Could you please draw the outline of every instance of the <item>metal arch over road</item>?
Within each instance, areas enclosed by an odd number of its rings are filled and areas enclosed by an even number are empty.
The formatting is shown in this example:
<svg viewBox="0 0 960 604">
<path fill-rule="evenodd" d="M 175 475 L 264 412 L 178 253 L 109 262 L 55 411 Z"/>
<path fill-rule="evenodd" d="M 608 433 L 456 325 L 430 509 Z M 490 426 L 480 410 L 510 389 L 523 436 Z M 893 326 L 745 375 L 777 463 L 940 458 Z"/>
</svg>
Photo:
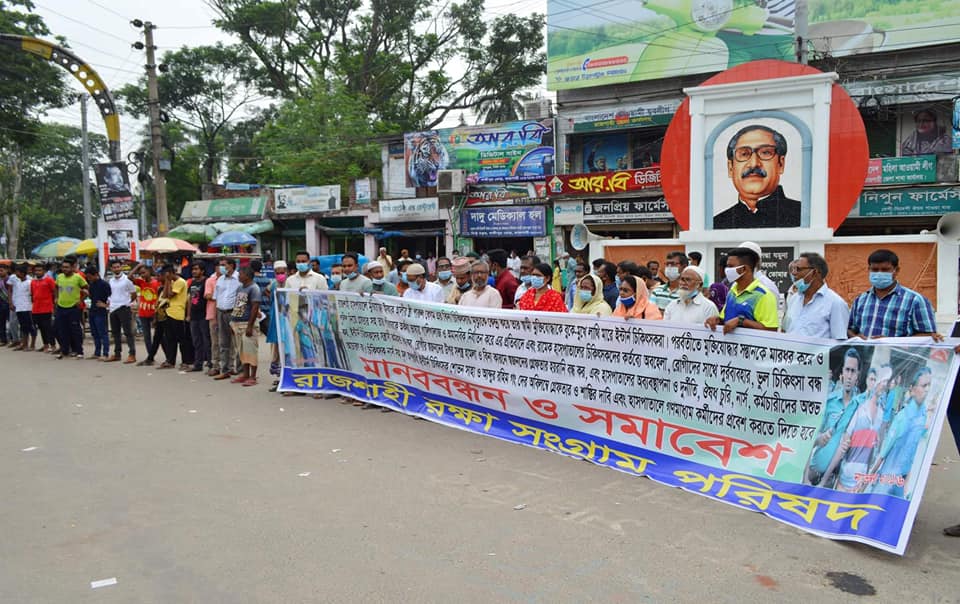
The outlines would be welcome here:
<svg viewBox="0 0 960 604">
<path fill-rule="evenodd" d="M 109 154 L 112 161 L 121 161 L 119 117 L 111 94 L 106 85 L 93 68 L 67 49 L 40 39 L 17 35 L 0 33 L 0 44 L 31 53 L 62 67 L 72 74 L 84 87 L 95 101 L 106 127 L 109 144 Z"/>
</svg>

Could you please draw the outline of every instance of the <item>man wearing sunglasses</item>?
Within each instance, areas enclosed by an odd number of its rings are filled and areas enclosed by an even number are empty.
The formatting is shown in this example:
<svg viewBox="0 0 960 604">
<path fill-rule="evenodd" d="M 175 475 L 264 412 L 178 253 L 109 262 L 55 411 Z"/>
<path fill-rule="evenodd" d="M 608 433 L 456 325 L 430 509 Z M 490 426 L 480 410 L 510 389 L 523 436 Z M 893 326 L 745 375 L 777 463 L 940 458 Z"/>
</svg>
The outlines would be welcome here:
<svg viewBox="0 0 960 604">
<path fill-rule="evenodd" d="M 778 132 L 768 127 L 756 124 L 743 127 L 731 139 L 726 150 L 728 174 L 738 192 L 738 204 L 714 216 L 713 229 L 795 227 L 799 227 L 801 222 L 801 203 L 786 197 L 780 184 L 780 179 L 783 173 L 787 148 L 786 139 Z"/>
</svg>

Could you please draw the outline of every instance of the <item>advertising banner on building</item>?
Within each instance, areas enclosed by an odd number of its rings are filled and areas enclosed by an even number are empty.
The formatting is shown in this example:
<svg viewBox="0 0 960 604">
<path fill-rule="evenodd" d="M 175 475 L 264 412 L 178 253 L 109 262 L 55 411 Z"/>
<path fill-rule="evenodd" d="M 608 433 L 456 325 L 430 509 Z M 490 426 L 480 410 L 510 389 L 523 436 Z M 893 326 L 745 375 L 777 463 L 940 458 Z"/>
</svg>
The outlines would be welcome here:
<svg viewBox="0 0 960 604">
<path fill-rule="evenodd" d="M 396 297 L 286 290 L 279 296 L 277 318 L 282 361 L 280 391 L 339 394 L 453 427 L 586 460 L 753 511 L 824 537 L 857 541 L 903 555 L 943 424 L 957 367 L 952 342 L 933 344 L 930 339 L 899 339 L 851 344 L 743 330 L 728 335 L 676 324 L 564 314 L 478 309 L 410 302 Z"/>
<path fill-rule="evenodd" d="M 466 126 L 405 134 L 405 162 L 407 169 L 407 187 L 432 187 L 437 185 L 437 174 L 440 170 L 461 169 L 466 170 L 468 183 L 535 181 L 542 180 L 556 171 L 553 144 L 553 119 L 532 120 L 475 126 Z"/>
<path fill-rule="evenodd" d="M 124 162 L 94 164 L 94 168 L 97 184 L 102 218 L 107 221 L 136 218 L 135 204 L 129 181 L 128 173 Z"/>
<path fill-rule="evenodd" d="M 468 208 L 461 213 L 462 221 L 461 235 L 471 237 L 540 237 L 546 235 L 546 206 L 511 206 L 506 207 Z"/>
<path fill-rule="evenodd" d="M 545 201 L 546 193 L 546 187 L 544 182 L 530 182 L 526 183 L 478 184 L 470 185 L 467 194 L 466 205 L 492 205 L 527 204 L 538 200 Z"/>
<path fill-rule="evenodd" d="M 337 210 L 341 210 L 341 185 L 326 185 L 328 186 L 284 188 L 275 190 L 275 206 L 274 210 L 278 215 L 285 214 L 318 213 Z"/>
<path fill-rule="evenodd" d="M 605 131 L 620 129 L 632 129 L 653 126 L 663 126 L 669 123 L 680 103 L 680 99 L 652 103 L 633 105 L 626 105 L 613 109 L 586 109 L 565 111 L 563 117 L 572 124 L 572 129 L 574 133 Z"/>
<path fill-rule="evenodd" d="M 936 172 L 937 160 L 936 155 L 919 155 L 911 157 L 874 158 L 869 160 L 868 173 L 864 185 L 883 185 L 929 183 L 936 182 Z"/>
<path fill-rule="evenodd" d="M 652 199 L 631 199 L 619 200 L 615 199 L 583 200 L 583 222 L 587 224 L 627 224 L 671 221 L 673 217 L 665 200 L 661 197 Z"/>
<path fill-rule="evenodd" d="M 548 52 L 547 85 L 551 91 L 717 72 L 757 59 L 794 60 L 796 51 L 795 0 L 760 2 L 653 0 L 644 3 L 622 0 L 573 6 L 563 0 L 548 0 Z M 834 58 L 950 42 L 960 39 L 960 16 L 951 3 L 938 0 L 865 0 L 858 2 L 835 2 L 831 0 L 808 0 L 808 52 Z"/>
<path fill-rule="evenodd" d="M 372 198 L 371 178 L 355 179 L 355 203 L 358 205 L 370 205 Z"/>
<path fill-rule="evenodd" d="M 860 195 L 858 217 L 890 216 L 935 216 L 947 213 L 960 211 L 960 187 L 913 187 L 909 188 L 865 191 Z"/>
<path fill-rule="evenodd" d="M 432 221 L 440 219 L 439 200 L 436 196 L 429 198 L 421 198 L 394 200 L 380 200 L 379 205 L 379 222 L 420 221 Z"/>
<path fill-rule="evenodd" d="M 606 172 L 556 175 L 547 181 L 548 194 L 552 197 L 561 196 L 628 192 L 659 187 L 661 182 L 661 172 L 660 167 L 650 167 L 646 168 L 621 170 L 613 172 Z"/>
</svg>

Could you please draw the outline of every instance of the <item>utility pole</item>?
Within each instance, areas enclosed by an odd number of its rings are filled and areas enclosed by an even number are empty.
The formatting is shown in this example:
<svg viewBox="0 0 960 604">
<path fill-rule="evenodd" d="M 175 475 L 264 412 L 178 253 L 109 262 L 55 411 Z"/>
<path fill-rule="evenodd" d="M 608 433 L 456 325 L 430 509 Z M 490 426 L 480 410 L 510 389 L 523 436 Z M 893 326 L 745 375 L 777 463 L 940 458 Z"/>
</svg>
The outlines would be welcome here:
<svg viewBox="0 0 960 604">
<path fill-rule="evenodd" d="M 162 143 L 159 100 L 155 54 L 156 47 L 154 43 L 153 32 L 156 27 L 148 21 L 143 23 L 147 63 L 146 67 L 148 82 L 148 98 L 153 158 L 153 166 L 157 212 L 158 232 L 160 236 L 165 236 L 169 227 L 169 223 L 166 194 L 165 175 L 160 166 L 162 147 Z"/>
<path fill-rule="evenodd" d="M 90 163 L 88 144 L 87 105 L 88 95 L 82 92 L 79 97 L 81 109 L 81 133 L 82 157 L 83 215 L 83 227 L 84 239 L 92 239 L 92 229 L 91 225 L 92 213 L 90 194 L 90 183 L 89 179 Z"/>
<path fill-rule="evenodd" d="M 808 40 L 808 0 L 797 0 L 795 7 L 795 23 L 796 57 L 798 63 L 806 65 L 808 62 L 808 54 L 807 50 Z"/>
</svg>

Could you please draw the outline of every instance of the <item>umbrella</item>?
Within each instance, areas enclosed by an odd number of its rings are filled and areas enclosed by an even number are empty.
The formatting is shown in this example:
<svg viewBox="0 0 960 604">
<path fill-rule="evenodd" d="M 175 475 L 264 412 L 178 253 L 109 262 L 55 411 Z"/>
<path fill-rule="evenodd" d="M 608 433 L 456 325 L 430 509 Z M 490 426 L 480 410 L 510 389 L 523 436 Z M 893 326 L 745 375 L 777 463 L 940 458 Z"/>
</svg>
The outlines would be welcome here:
<svg viewBox="0 0 960 604">
<path fill-rule="evenodd" d="M 67 254 L 82 255 L 91 255 L 97 253 L 97 244 L 95 239 L 86 239 L 76 244 L 74 247 L 67 251 Z"/>
<path fill-rule="evenodd" d="M 61 236 L 50 239 L 40 244 L 32 250 L 31 255 L 36 257 L 47 258 L 63 257 L 70 253 L 70 250 L 80 243 L 79 239 Z"/>
<path fill-rule="evenodd" d="M 246 233 L 235 231 L 229 231 L 220 234 L 211 241 L 209 245 L 216 247 L 246 245 L 252 245 L 257 243 L 256 238 Z"/>
<path fill-rule="evenodd" d="M 195 246 L 183 240 L 169 237 L 158 237 L 142 241 L 140 245 L 140 251 L 144 252 L 161 253 L 190 252 L 196 252 L 199 250 Z"/>
</svg>

